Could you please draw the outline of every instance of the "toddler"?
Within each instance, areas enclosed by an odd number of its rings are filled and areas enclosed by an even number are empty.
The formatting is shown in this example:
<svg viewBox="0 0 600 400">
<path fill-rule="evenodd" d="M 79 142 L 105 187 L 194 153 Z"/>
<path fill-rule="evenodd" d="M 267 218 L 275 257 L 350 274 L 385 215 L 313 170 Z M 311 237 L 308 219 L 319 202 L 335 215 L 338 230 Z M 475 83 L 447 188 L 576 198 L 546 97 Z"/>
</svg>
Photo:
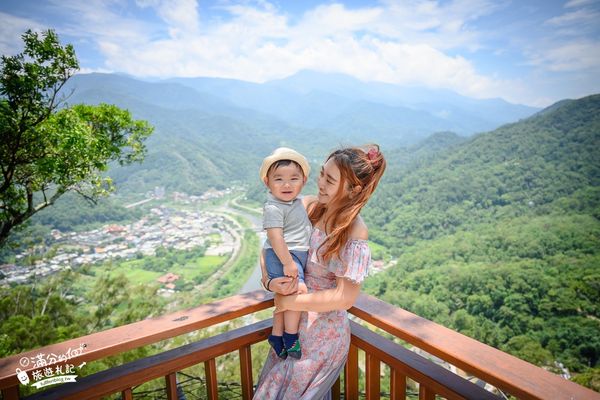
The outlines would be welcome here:
<svg viewBox="0 0 600 400">
<path fill-rule="evenodd" d="M 304 268 L 307 262 L 309 243 L 312 227 L 302 201 L 298 196 L 306 182 L 310 169 L 308 162 L 304 156 L 289 148 L 282 147 L 277 149 L 269 156 L 264 159 L 260 171 L 260 177 L 269 190 L 263 210 L 263 227 L 267 232 L 267 239 L 264 245 L 264 258 L 269 281 L 274 278 L 285 276 L 298 277 L 298 293 L 307 293 L 307 288 L 304 282 Z M 296 311 L 285 311 L 274 314 L 272 333 L 269 337 L 268 341 L 278 356 L 285 359 L 288 355 L 297 359 L 301 358 L 301 351 L 298 331 L 300 312 Z"/>
</svg>

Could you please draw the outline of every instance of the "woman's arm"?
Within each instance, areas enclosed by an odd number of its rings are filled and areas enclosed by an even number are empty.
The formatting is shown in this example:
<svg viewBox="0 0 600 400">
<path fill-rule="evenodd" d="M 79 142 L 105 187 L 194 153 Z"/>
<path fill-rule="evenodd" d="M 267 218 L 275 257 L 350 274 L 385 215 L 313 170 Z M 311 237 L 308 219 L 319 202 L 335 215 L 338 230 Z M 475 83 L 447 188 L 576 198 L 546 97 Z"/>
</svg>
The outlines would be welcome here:
<svg viewBox="0 0 600 400">
<path fill-rule="evenodd" d="M 311 293 L 298 295 L 283 296 L 275 295 L 276 312 L 291 310 L 292 311 L 302 311 L 325 312 L 337 310 L 347 310 L 353 305 L 360 292 L 361 285 L 346 279 L 338 277 L 336 280 L 336 287 L 331 289 L 322 290 Z"/>
</svg>

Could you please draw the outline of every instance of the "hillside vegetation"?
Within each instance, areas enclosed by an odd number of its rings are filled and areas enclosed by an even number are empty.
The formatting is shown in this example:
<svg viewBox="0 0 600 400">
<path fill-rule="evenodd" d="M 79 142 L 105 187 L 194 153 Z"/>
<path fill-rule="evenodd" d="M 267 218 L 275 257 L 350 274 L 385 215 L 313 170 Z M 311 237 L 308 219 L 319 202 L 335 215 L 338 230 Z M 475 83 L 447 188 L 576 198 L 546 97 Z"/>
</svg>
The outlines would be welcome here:
<svg viewBox="0 0 600 400">
<path fill-rule="evenodd" d="M 600 94 L 573 101 L 567 101 L 518 123 L 507 125 L 437 153 L 431 163 L 414 169 L 398 163 L 388 171 L 385 183 L 365 212 L 370 228 L 371 239 L 386 246 L 398 260 L 397 266 L 368 279 L 366 290 L 382 299 L 440 323 L 534 363 L 556 369 L 555 360 L 577 373 L 597 366 L 600 353 L 600 202 Z"/>
</svg>

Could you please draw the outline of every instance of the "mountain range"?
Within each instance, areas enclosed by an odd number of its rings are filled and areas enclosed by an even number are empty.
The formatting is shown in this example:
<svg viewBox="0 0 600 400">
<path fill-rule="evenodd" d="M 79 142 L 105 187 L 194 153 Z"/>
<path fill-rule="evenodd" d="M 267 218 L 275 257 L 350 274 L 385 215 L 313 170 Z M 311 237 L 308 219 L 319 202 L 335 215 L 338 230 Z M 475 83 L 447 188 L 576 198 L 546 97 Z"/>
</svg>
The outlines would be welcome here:
<svg viewBox="0 0 600 400">
<path fill-rule="evenodd" d="M 393 149 L 414 145 L 436 132 L 450 131 L 464 137 L 526 117 L 538 111 L 531 107 L 511 104 L 499 99 L 483 100 L 468 98 L 446 90 L 411 88 L 388 84 L 362 82 L 348 76 L 304 71 L 290 77 L 261 84 L 216 78 L 181 78 L 150 82 L 114 74 L 78 74 L 70 79 L 64 89 L 68 104 L 83 103 L 94 104 L 105 102 L 129 109 L 136 118 L 148 120 L 157 129 L 147 143 L 148 153 L 144 164 L 112 169 L 111 175 L 119 187 L 132 192 L 143 192 L 156 186 L 193 193 L 201 192 L 210 187 L 221 187 L 225 181 L 254 181 L 256 167 L 263 157 L 279 146 L 293 146 L 308 155 L 312 162 L 318 163 L 328 151 L 342 144 L 380 143 L 384 148 Z"/>
</svg>

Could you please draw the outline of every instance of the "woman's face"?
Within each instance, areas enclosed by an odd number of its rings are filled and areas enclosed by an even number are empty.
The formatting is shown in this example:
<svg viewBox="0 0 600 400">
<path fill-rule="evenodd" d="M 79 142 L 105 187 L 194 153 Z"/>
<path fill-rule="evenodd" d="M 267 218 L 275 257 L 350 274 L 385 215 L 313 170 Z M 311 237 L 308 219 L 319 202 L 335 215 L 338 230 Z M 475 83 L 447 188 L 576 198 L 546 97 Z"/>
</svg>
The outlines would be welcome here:
<svg viewBox="0 0 600 400">
<path fill-rule="evenodd" d="M 318 203 L 327 204 L 333 199 L 338 192 L 341 182 L 341 174 L 339 169 L 333 159 L 331 157 L 322 167 L 320 173 L 317 184 L 318 184 Z"/>
</svg>

